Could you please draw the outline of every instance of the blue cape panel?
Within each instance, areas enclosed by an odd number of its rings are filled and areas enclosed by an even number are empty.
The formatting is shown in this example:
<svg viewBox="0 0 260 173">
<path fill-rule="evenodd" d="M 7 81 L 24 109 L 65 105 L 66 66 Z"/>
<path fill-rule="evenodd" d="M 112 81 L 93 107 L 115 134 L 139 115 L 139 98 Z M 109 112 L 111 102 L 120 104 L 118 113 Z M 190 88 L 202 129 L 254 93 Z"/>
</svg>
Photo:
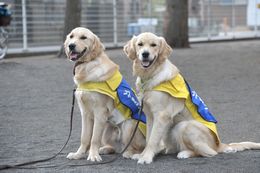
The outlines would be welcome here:
<svg viewBox="0 0 260 173">
<path fill-rule="evenodd" d="M 191 101 L 197 106 L 197 110 L 198 112 L 204 120 L 215 123 L 217 123 L 217 121 L 214 117 L 209 111 L 209 110 L 207 106 L 204 102 L 192 88 L 191 88 L 189 84 L 185 81 L 189 91 L 191 97 Z"/>
<path fill-rule="evenodd" d="M 119 99 L 121 103 L 130 109 L 132 113 L 132 117 L 133 119 L 143 121 L 141 122 L 146 123 L 146 117 L 144 113 L 142 112 L 140 116 L 138 113 L 140 108 L 140 104 L 135 94 L 131 88 L 130 86 L 124 78 L 121 82 L 117 89 L 117 94 Z"/>
</svg>

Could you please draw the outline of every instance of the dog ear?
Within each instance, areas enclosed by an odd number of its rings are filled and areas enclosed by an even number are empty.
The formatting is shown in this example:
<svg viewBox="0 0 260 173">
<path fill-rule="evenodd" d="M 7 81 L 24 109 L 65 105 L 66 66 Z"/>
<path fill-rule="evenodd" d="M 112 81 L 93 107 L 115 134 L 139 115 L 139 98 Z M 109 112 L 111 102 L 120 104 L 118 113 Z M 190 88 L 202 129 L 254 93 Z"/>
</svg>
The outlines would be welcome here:
<svg viewBox="0 0 260 173">
<path fill-rule="evenodd" d="M 127 42 L 127 43 L 124 47 L 123 49 L 125 53 L 129 59 L 133 60 L 137 58 L 136 52 L 135 45 L 137 39 L 138 38 L 134 35 L 131 40 Z"/>
<path fill-rule="evenodd" d="M 67 35 L 63 45 L 64 47 L 64 51 L 67 57 L 68 58 L 69 58 L 68 45 L 68 36 L 70 35 Z"/>
<path fill-rule="evenodd" d="M 99 54 L 105 50 L 105 48 L 103 44 L 101 42 L 99 38 L 95 35 L 94 34 L 94 38 L 92 47 L 90 51 L 91 52 L 90 56 L 92 60 L 93 59 L 96 58 Z"/>
<path fill-rule="evenodd" d="M 163 37 L 159 37 L 160 41 L 160 45 L 159 56 L 159 61 L 162 62 L 169 57 L 172 52 L 172 48 L 168 45 L 166 41 Z"/>
<path fill-rule="evenodd" d="M 93 46 L 92 47 L 92 51 L 97 51 L 99 53 L 105 50 L 105 47 L 101 42 L 99 38 L 99 36 L 98 38 L 95 34 L 94 39 Z"/>
</svg>

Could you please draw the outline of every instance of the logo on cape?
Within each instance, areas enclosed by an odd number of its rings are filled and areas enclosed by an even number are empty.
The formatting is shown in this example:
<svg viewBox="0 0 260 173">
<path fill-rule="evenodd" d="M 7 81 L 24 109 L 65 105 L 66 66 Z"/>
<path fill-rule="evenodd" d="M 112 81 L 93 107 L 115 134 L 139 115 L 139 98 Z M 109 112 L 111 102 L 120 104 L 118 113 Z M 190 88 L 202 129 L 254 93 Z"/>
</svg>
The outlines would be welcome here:
<svg viewBox="0 0 260 173">
<path fill-rule="evenodd" d="M 204 120 L 215 123 L 217 123 L 217 121 L 214 117 L 209 111 L 208 107 L 207 106 L 204 102 L 195 91 L 191 88 L 189 84 L 185 81 L 186 84 L 188 88 L 191 98 L 192 103 L 193 103 L 197 106 L 197 110 L 198 112 Z"/>
<path fill-rule="evenodd" d="M 119 99 L 121 103 L 130 109 L 132 113 L 132 117 L 133 119 L 143 121 L 141 122 L 146 123 L 146 117 L 144 113 L 142 111 L 140 116 L 139 114 L 139 111 L 141 106 L 135 94 L 128 83 L 127 83 L 125 79 L 122 79 L 121 83 L 120 84 L 117 89 L 117 94 Z"/>
</svg>

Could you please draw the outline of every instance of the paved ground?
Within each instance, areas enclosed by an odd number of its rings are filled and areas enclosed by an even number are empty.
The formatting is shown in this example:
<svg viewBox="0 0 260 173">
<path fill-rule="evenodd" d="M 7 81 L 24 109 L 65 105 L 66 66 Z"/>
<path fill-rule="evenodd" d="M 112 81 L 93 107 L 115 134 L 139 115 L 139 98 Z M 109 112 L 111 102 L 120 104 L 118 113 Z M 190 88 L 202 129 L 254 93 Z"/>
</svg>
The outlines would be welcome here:
<svg viewBox="0 0 260 173">
<path fill-rule="evenodd" d="M 64 59 L 58 59 L 53 56 L 43 56 L 41 57 L 19 58 L 5 59 L 0 62 L 0 164 L 15 163 L 47 157 L 58 151 L 66 139 L 69 127 L 69 116 L 73 84 L 72 79 L 72 63 Z M 193 44 L 191 49 L 178 49 L 174 51 L 171 60 L 179 67 L 183 74 L 196 91 L 200 94 L 218 120 L 219 133 L 224 143 L 243 141 L 260 141 L 260 40 L 257 41 L 248 41 L 217 43 Z M 2 172 L 107 172 L 188 172 L 235 172 L 251 172 L 260 173 L 260 151 L 246 151 L 234 154 L 221 154 L 212 158 L 194 158 L 186 160 L 177 160 L 176 155 L 158 156 L 151 165 L 137 165 L 136 161 L 126 160 L 121 157 L 113 163 L 104 165 L 85 167 L 67 167 L 68 164 L 88 163 L 85 158 L 79 161 L 69 161 L 65 157 L 68 152 L 76 150 L 79 145 L 81 123 L 77 108 L 73 126 L 73 132 L 72 137 L 64 152 L 53 161 L 37 165 L 59 165 L 58 167 L 33 170 L 7 170 Z M 135 80 L 131 72 L 131 63 L 124 55 L 121 49 L 107 51 L 114 61 L 121 65 L 121 71 L 132 86 Z M 103 157 L 104 161 L 113 157 L 109 155 Z"/>
</svg>

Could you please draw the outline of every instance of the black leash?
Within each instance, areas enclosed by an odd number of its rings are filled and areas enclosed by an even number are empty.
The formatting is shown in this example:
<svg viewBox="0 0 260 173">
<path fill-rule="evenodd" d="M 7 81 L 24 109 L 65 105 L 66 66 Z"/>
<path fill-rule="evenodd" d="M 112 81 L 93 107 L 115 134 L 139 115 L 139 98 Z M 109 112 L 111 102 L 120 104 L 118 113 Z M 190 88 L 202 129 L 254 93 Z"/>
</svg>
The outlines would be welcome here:
<svg viewBox="0 0 260 173">
<path fill-rule="evenodd" d="M 71 136 L 72 128 L 73 115 L 74 111 L 75 99 L 75 93 L 76 89 L 74 87 L 73 91 L 72 102 L 70 116 L 70 128 L 68 137 L 65 143 L 62 148 L 61 148 L 59 152 L 58 152 L 52 156 L 44 159 L 34 160 L 36 161 L 30 161 L 22 163 L 12 165 L 10 164 L 0 165 L 0 170 L 11 169 L 29 169 L 44 168 L 48 168 L 46 167 L 23 167 L 25 166 L 34 164 L 44 162 L 49 161 L 57 157 L 63 150 L 66 146 Z M 73 69 L 73 75 L 75 75 L 75 71 L 76 67 L 85 62 L 76 62 Z M 47 166 L 50 167 L 57 167 L 55 166 Z"/>
<path fill-rule="evenodd" d="M 72 130 L 72 126 L 74 110 L 75 100 L 75 93 L 76 89 L 74 87 L 73 92 L 72 103 L 71 107 L 70 118 L 70 125 L 69 134 L 67 139 L 65 143 L 62 147 L 59 152 L 58 152 L 52 156 L 44 159 L 35 160 L 12 165 L 10 164 L 0 165 L 0 170 L 11 169 L 31 169 L 44 168 L 48 168 L 57 167 L 57 165 L 44 166 L 26 167 L 25 166 L 43 162 L 49 161 L 55 158 L 63 151 L 67 144 L 71 136 Z M 114 162 L 116 160 L 120 157 L 120 155 L 124 153 L 127 149 L 131 143 L 138 128 L 138 127 L 141 117 L 143 106 L 143 101 L 141 101 L 141 105 L 138 113 L 139 115 L 135 128 L 132 134 L 129 142 L 121 152 L 116 155 L 117 156 L 112 159 L 107 161 L 99 162 L 94 162 L 86 164 L 80 164 L 66 165 L 69 166 L 73 167 L 82 166 L 88 166 L 105 164 Z M 76 63 L 74 67 L 73 72 L 75 75 L 75 70 L 76 66 L 77 66 L 83 63 L 84 62 L 79 62 L 81 63 Z"/>
<path fill-rule="evenodd" d="M 65 143 L 62 147 L 59 152 L 58 152 L 52 156 L 44 159 L 42 159 L 31 161 L 26 162 L 12 165 L 7 164 L 3 165 L 0 165 L 0 170 L 9 169 L 13 168 L 14 169 L 30 169 L 43 168 L 54 167 L 56 166 L 39 167 L 23 167 L 25 166 L 35 164 L 37 163 L 49 161 L 55 158 L 63 151 L 67 144 L 71 136 L 72 128 L 72 124 L 73 116 L 75 101 L 75 93 L 76 89 L 73 89 L 73 95 L 71 111 L 70 118 L 70 128 L 68 137 Z"/>
</svg>

